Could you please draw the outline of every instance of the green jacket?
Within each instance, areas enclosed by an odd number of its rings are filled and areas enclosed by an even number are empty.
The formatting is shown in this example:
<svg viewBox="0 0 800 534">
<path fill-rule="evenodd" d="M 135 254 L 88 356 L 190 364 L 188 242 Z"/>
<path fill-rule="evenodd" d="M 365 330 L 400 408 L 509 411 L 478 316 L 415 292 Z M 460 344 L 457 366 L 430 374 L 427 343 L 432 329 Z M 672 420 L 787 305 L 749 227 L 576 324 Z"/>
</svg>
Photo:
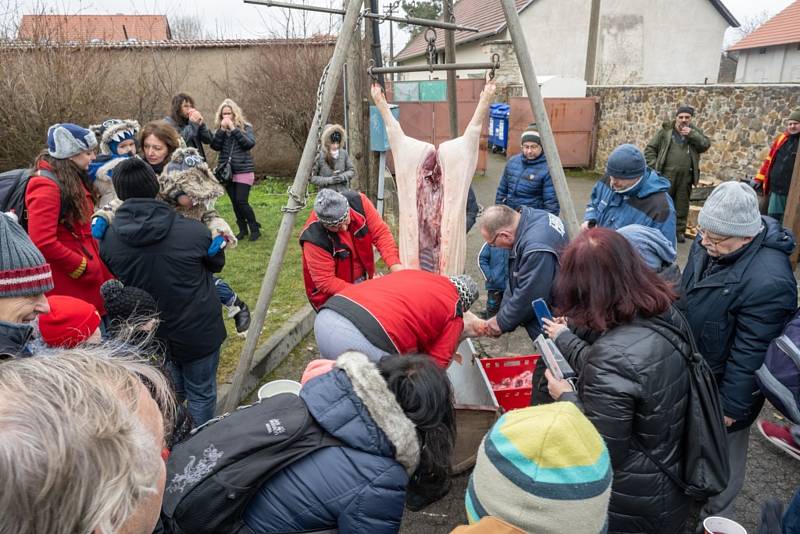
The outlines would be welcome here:
<svg viewBox="0 0 800 534">
<path fill-rule="evenodd" d="M 645 158 L 648 166 L 659 173 L 663 172 L 667 155 L 672 141 L 672 133 L 674 129 L 674 121 L 666 121 L 662 123 L 662 128 L 655 134 L 647 145 L 644 152 Z M 699 179 L 699 155 L 709 149 L 711 144 L 709 138 L 705 136 L 701 130 L 695 126 L 691 125 L 692 130 L 687 137 L 693 170 L 693 184 L 696 185 Z"/>
</svg>

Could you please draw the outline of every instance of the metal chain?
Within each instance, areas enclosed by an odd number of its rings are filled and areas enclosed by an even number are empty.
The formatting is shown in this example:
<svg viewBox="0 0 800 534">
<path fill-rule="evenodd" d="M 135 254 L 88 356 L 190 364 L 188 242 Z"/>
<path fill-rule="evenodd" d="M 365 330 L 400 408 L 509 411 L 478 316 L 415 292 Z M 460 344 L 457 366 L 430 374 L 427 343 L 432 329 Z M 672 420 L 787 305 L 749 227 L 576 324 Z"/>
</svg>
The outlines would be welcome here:
<svg viewBox="0 0 800 534">
<path fill-rule="evenodd" d="M 451 0 L 444 0 L 446 1 L 449 8 L 450 17 L 448 22 L 453 23 L 455 23 L 455 18 L 453 1 Z"/>
<path fill-rule="evenodd" d="M 427 42 L 426 57 L 431 74 L 433 71 L 432 67 L 436 62 L 437 49 L 436 51 L 436 43 L 437 35 L 435 29 L 430 27 L 425 30 L 424 37 Z"/>
<path fill-rule="evenodd" d="M 318 86 L 316 97 L 315 121 L 318 125 L 316 135 L 316 141 L 317 151 L 319 150 L 322 134 L 324 127 L 322 119 L 322 104 L 325 87 L 331 64 L 333 58 L 331 58 L 323 69 Z M 286 206 L 282 207 L 282 212 L 292 213 L 296 213 L 302 210 L 306 207 L 309 196 L 307 185 L 302 195 L 294 191 L 291 185 L 287 190 L 287 194 L 297 205 L 292 207 Z M 360 26 L 365 16 L 366 10 L 360 12 L 356 24 L 356 35 L 360 35 Z"/>
</svg>

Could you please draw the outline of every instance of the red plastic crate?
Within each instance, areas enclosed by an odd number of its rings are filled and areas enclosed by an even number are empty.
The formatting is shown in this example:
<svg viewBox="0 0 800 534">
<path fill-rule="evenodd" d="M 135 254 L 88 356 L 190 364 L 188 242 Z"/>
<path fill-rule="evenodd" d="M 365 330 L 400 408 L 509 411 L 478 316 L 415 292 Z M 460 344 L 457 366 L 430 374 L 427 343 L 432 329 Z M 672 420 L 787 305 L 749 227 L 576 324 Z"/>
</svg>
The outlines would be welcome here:
<svg viewBox="0 0 800 534">
<path fill-rule="evenodd" d="M 498 358 L 485 358 L 480 360 L 489 381 L 492 385 L 501 383 L 503 379 L 517 376 L 527 370 L 533 372 L 536 362 L 541 355 L 535 354 L 521 356 Z M 532 388 L 519 388 L 497 389 L 492 386 L 493 392 L 500 406 L 507 411 L 529 406 L 531 401 Z"/>
</svg>

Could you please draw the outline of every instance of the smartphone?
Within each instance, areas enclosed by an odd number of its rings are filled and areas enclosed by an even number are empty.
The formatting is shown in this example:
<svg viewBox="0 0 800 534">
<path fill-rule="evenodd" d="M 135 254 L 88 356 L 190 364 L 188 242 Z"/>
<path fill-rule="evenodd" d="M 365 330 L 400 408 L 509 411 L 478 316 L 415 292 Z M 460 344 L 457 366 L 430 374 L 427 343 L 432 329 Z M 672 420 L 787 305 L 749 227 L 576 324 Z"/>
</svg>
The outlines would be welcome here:
<svg viewBox="0 0 800 534">
<path fill-rule="evenodd" d="M 540 334 L 535 342 L 547 367 L 553 376 L 559 379 L 564 379 L 570 381 L 574 388 L 574 381 L 576 374 L 559 350 L 551 339 L 546 339 Z"/>
<path fill-rule="evenodd" d="M 546 318 L 552 320 L 553 318 L 545 300 L 541 298 L 538 298 L 533 301 L 532 305 L 535 316 L 536 316 L 540 326 L 543 330 L 544 326 L 543 319 Z"/>
</svg>

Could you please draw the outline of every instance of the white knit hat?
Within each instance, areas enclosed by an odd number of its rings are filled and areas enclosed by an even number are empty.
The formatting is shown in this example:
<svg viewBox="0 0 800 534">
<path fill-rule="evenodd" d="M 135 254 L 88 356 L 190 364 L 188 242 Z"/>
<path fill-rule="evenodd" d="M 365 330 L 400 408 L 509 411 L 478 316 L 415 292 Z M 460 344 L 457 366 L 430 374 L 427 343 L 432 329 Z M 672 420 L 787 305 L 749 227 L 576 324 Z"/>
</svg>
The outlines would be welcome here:
<svg viewBox="0 0 800 534">
<path fill-rule="evenodd" d="M 758 205 L 758 198 L 753 188 L 744 183 L 736 181 L 728 181 L 718 185 L 707 199 L 698 216 L 698 224 L 701 228 L 722 236 L 739 237 L 754 237 L 762 230 L 763 224 Z"/>
</svg>

